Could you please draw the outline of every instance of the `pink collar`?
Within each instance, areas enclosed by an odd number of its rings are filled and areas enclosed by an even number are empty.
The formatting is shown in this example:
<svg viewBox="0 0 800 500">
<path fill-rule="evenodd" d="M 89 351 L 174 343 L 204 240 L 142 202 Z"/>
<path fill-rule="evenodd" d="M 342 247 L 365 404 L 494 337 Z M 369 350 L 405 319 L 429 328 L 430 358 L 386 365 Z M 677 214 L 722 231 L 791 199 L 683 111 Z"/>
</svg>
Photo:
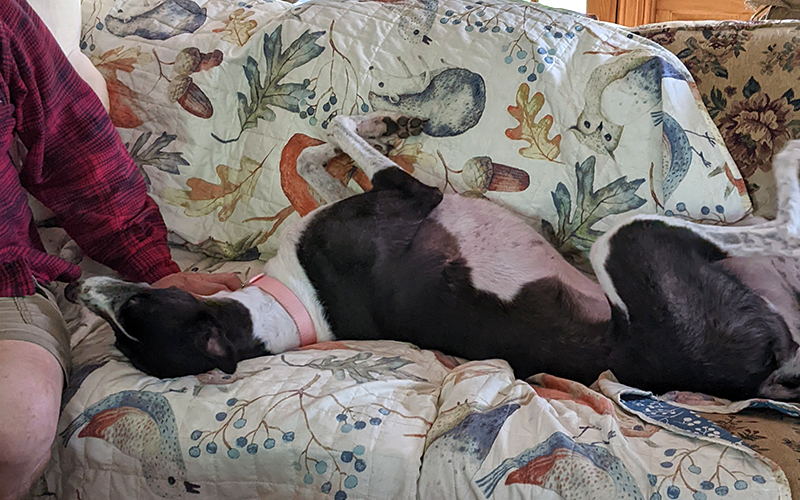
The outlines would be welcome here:
<svg viewBox="0 0 800 500">
<path fill-rule="evenodd" d="M 256 286 L 273 297 L 288 313 L 297 327 L 300 340 L 300 347 L 317 343 L 317 337 L 313 323 L 307 310 L 298 298 L 291 290 L 278 280 L 262 273 L 255 276 L 249 280 L 248 284 Z"/>
</svg>

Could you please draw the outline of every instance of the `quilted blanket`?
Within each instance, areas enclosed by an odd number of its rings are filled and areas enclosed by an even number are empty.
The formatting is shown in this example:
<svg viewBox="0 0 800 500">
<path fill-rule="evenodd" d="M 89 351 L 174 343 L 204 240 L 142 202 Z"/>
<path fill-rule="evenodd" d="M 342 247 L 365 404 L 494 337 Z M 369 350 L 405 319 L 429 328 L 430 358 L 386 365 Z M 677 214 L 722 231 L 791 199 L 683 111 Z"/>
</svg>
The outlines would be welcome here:
<svg viewBox="0 0 800 500">
<path fill-rule="evenodd" d="M 537 223 L 560 250 L 580 257 L 616 216 L 635 211 L 660 211 L 676 217 L 725 223 L 740 219 L 750 208 L 740 175 L 703 106 L 693 81 L 675 55 L 618 28 L 567 12 L 509 0 L 310 1 L 296 4 L 262 0 L 119 0 L 83 0 L 82 47 L 107 79 L 114 121 L 161 208 L 178 247 L 236 261 L 232 263 L 177 249 L 176 258 L 186 270 L 237 270 L 245 278 L 259 271 L 285 225 L 319 205 L 316 195 L 297 175 L 295 161 L 301 149 L 321 142 L 332 116 L 389 109 L 429 119 L 424 135 L 397 141 L 390 155 L 400 166 L 440 188 L 491 199 Z M 69 316 L 75 368 L 66 391 L 53 460 L 46 475 L 49 491 L 61 499 L 172 498 L 380 498 L 705 499 L 709 498 L 790 499 L 785 476 L 777 466 L 686 406 L 708 398 L 680 393 L 663 399 L 620 385 L 607 373 L 591 388 L 544 374 L 520 382 L 502 360 L 466 361 L 394 342 L 336 342 L 243 362 L 233 376 L 216 373 L 160 381 L 136 371 L 113 347 L 113 334 L 101 319 L 64 303 Z M 328 171 L 355 190 L 369 188 L 369 179 L 344 156 L 329 163 Z M 797 417 L 795 406 L 753 401 L 725 407 L 770 406 Z"/>
</svg>

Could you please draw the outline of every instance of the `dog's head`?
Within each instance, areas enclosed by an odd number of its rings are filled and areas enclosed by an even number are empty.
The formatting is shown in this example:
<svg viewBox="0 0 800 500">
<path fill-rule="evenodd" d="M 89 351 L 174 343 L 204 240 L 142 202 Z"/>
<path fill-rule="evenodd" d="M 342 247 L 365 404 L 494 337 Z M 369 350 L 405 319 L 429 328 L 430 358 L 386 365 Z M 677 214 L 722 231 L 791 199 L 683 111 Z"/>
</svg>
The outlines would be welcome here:
<svg viewBox="0 0 800 500">
<path fill-rule="evenodd" d="M 68 300 L 82 304 L 109 322 L 114 330 L 118 349 L 127 356 L 135 367 L 146 373 L 161 378 L 198 374 L 217 368 L 226 373 L 234 373 L 237 363 L 237 353 L 216 314 L 218 307 L 177 288 L 155 289 L 146 284 L 131 283 L 108 277 L 94 277 L 70 285 L 66 292 Z"/>
</svg>

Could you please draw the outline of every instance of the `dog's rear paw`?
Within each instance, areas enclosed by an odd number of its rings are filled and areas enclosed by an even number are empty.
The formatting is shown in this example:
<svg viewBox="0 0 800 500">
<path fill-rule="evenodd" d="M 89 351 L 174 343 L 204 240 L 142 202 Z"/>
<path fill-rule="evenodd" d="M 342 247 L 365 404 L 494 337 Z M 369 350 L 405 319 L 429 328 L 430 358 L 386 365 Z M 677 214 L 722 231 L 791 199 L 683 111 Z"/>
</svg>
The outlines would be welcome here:
<svg viewBox="0 0 800 500">
<path fill-rule="evenodd" d="M 759 396 L 771 399 L 779 400 L 800 401 L 800 351 L 797 351 L 793 357 L 783 362 L 780 367 L 773 372 L 761 385 L 758 391 Z"/>
</svg>

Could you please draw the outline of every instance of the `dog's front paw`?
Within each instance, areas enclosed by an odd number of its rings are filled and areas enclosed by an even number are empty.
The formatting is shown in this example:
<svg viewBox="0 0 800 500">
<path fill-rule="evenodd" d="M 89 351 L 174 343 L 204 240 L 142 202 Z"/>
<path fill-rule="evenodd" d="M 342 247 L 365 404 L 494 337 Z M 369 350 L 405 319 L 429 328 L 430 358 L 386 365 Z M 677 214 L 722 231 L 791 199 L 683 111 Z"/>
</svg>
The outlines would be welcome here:
<svg viewBox="0 0 800 500">
<path fill-rule="evenodd" d="M 362 137 L 366 139 L 392 138 L 395 137 L 403 139 L 413 136 L 420 135 L 423 131 L 426 119 L 408 116 L 396 113 L 384 112 L 379 112 L 355 117 L 351 117 L 356 121 L 356 132 Z"/>
</svg>

